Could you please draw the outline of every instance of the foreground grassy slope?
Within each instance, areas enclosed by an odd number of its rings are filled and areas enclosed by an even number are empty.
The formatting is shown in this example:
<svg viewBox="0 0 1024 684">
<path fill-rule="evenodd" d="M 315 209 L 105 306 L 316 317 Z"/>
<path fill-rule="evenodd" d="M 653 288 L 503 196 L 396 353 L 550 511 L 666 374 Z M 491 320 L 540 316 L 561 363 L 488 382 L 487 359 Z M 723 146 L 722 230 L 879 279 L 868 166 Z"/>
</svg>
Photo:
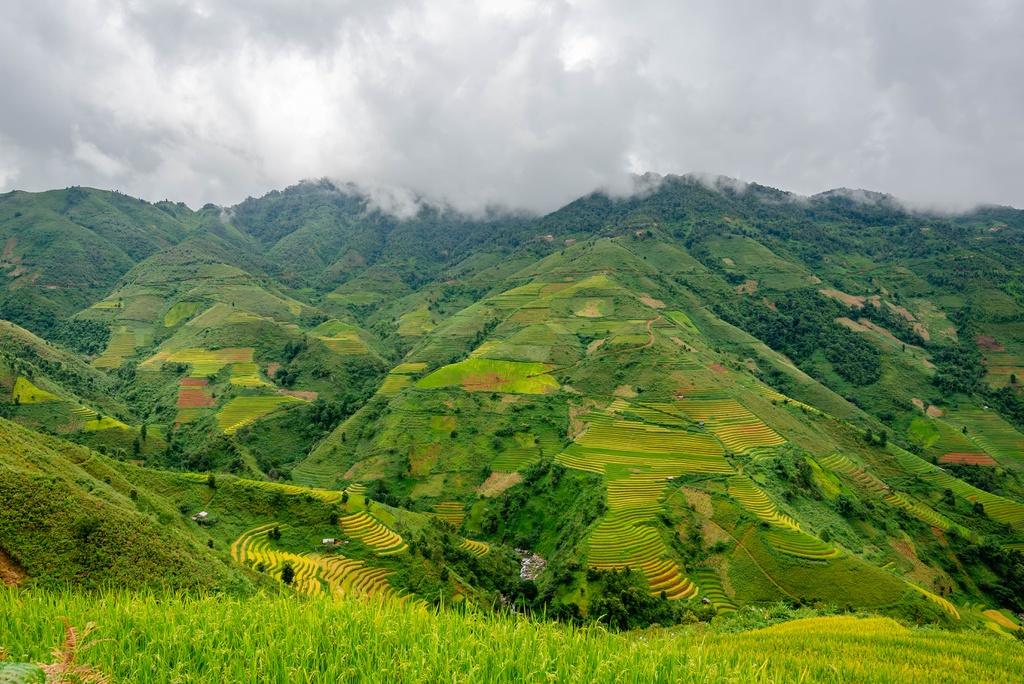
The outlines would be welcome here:
<svg viewBox="0 0 1024 684">
<path fill-rule="evenodd" d="M 408 609 L 395 602 L 293 600 L 287 597 L 240 600 L 137 594 L 108 594 L 99 598 L 66 593 L 5 591 L 0 594 L 0 643 L 15 659 L 49 662 L 51 649 L 62 640 L 61 615 L 79 627 L 92 620 L 100 626 L 93 638 L 109 639 L 83 651 L 79 659 L 120 681 L 154 684 L 222 681 L 241 682 L 549 682 L 733 682 L 854 682 L 872 684 L 1014 682 L 1024 670 L 1024 651 L 1018 642 L 980 634 L 958 634 L 908 629 L 887 618 L 827 617 L 788 621 L 746 633 L 724 634 L 713 631 L 655 630 L 618 636 L 598 628 L 572 628 L 515 617 Z M 765 624 L 767 615 L 750 613 L 752 624 Z"/>
<path fill-rule="evenodd" d="M 223 554 L 205 546 L 205 535 L 188 526 L 177 508 L 156 490 L 127 480 L 122 473 L 122 465 L 81 447 L 50 437 L 39 435 L 0 418 L 0 542 L 0 551 L 14 566 L 19 579 L 29 578 L 33 584 L 55 586 L 68 583 L 97 587 L 102 585 L 189 587 L 248 592 L 254 584 Z"/>
</svg>

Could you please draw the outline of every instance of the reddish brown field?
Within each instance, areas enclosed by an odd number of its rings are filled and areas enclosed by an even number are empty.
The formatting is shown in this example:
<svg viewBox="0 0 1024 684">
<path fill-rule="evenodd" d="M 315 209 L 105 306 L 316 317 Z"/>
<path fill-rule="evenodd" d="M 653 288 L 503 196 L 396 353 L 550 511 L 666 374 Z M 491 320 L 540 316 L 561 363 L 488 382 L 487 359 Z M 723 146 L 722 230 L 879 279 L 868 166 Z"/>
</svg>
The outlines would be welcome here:
<svg viewBox="0 0 1024 684">
<path fill-rule="evenodd" d="M 726 368 L 720 364 L 715 363 L 708 365 L 708 368 L 718 373 L 726 373 L 728 372 Z"/>
<path fill-rule="evenodd" d="M 462 387 L 467 391 L 495 391 L 499 389 L 503 383 L 503 377 L 497 374 L 485 373 L 479 374 L 468 374 L 463 378 Z"/>
<path fill-rule="evenodd" d="M 982 453 L 974 453 L 952 452 L 943 456 L 939 459 L 941 463 L 950 463 L 972 465 L 996 465 L 996 463 L 988 454 Z"/>
<path fill-rule="evenodd" d="M 182 378 L 178 380 L 181 387 L 189 387 L 193 388 L 200 387 L 204 387 L 209 384 L 207 378 Z"/>
<path fill-rule="evenodd" d="M 176 405 L 179 408 L 208 408 L 214 405 L 215 399 L 206 395 L 201 388 L 183 388 L 179 390 L 178 401 Z"/>
<path fill-rule="evenodd" d="M 995 338 L 988 336 L 980 335 L 976 335 L 975 340 L 979 348 L 984 351 L 1004 351 L 1005 347 L 1000 343 L 996 342 Z"/>
</svg>

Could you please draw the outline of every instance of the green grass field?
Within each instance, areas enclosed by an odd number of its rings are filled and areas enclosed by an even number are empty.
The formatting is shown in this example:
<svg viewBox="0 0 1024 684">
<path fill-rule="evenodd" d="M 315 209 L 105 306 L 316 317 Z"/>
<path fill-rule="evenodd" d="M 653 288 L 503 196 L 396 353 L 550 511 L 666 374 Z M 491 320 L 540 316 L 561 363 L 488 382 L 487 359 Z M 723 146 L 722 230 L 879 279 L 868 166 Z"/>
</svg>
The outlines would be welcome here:
<svg viewBox="0 0 1024 684">
<path fill-rule="evenodd" d="M 12 401 L 21 404 L 31 404 L 53 402 L 58 402 L 62 400 L 51 393 L 38 388 L 30 381 L 24 377 L 18 377 L 15 382 L 12 394 Z"/>
<path fill-rule="evenodd" d="M 433 682 L 499 683 L 544 682 L 637 684 L 641 683 L 766 684 L 770 682 L 804 682 L 876 684 L 949 684 L 1017 681 L 1024 668 L 1024 651 L 1014 640 L 988 633 L 959 633 L 909 629 L 885 618 L 825 617 L 790 621 L 739 634 L 655 630 L 634 634 L 615 634 L 596 627 L 574 628 L 517 617 L 430 611 L 392 601 L 337 600 L 325 597 L 298 601 L 288 596 L 262 596 L 251 599 L 116 593 L 94 595 L 0 590 L 0 643 L 14 659 L 51 663 L 51 650 L 63 642 L 62 616 L 79 629 L 95 621 L 94 645 L 80 650 L 78 661 L 118 681 L 152 684 L 227 682 Z"/>
<path fill-rule="evenodd" d="M 417 387 L 428 389 L 457 385 L 469 391 L 490 391 L 529 394 L 543 394 L 552 392 L 558 389 L 558 382 L 547 373 L 551 367 L 541 363 L 527 363 L 476 358 L 472 358 L 440 369 L 417 382 Z"/>
</svg>

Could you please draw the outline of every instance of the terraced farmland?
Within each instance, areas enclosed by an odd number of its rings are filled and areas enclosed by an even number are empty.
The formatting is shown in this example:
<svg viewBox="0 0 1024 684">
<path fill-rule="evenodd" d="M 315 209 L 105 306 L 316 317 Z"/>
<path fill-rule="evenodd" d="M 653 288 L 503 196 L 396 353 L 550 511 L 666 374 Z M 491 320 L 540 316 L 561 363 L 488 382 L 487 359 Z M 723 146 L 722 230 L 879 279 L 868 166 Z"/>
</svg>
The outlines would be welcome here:
<svg viewBox="0 0 1024 684">
<path fill-rule="evenodd" d="M 140 370 L 155 370 L 159 368 L 158 364 L 165 361 L 188 364 L 192 366 L 190 377 L 201 378 L 216 374 L 227 364 L 253 363 L 253 348 L 227 348 L 216 350 L 208 350 L 200 348 L 189 348 L 171 352 L 161 352 L 139 365 Z"/>
<path fill-rule="evenodd" d="M 815 560 L 825 560 L 841 555 L 839 551 L 828 544 L 799 530 L 773 528 L 765 534 L 770 545 L 779 551 L 792 555 Z"/>
<path fill-rule="evenodd" d="M 944 457 L 951 455 L 951 462 L 962 462 L 967 455 L 978 455 L 973 458 L 978 458 L 985 453 L 983 449 L 965 436 L 960 430 L 941 420 L 936 420 L 935 425 L 938 429 L 940 436 L 939 440 L 930 447 L 930 451 L 940 454 Z"/>
<path fill-rule="evenodd" d="M 219 426 L 226 434 L 232 434 L 239 428 L 277 409 L 283 405 L 302 401 L 301 399 L 288 395 L 274 395 L 272 396 L 238 397 L 231 400 L 217 415 Z"/>
<path fill-rule="evenodd" d="M 450 523 L 456 530 L 461 527 L 465 514 L 465 505 L 461 502 L 440 502 L 435 505 L 435 516 Z"/>
<path fill-rule="evenodd" d="M 944 531 L 954 527 L 963 535 L 968 538 L 972 536 L 971 532 L 936 511 L 926 504 L 906 493 L 897 491 L 893 491 L 882 498 L 891 505 L 905 509 L 913 515 L 928 524 Z"/>
<path fill-rule="evenodd" d="M 716 611 L 721 614 L 726 614 L 737 611 L 738 606 L 727 596 L 718 572 L 711 568 L 702 567 L 696 569 L 694 573 L 701 590 L 711 602 Z"/>
<path fill-rule="evenodd" d="M 986 514 L 995 520 L 1012 525 L 1018 528 L 1024 528 L 1024 505 L 1017 502 L 978 489 L 941 471 L 935 471 L 925 477 L 930 480 L 938 487 L 951 489 L 954 493 L 972 502 L 980 502 L 984 507 Z"/>
<path fill-rule="evenodd" d="M 93 367 L 115 369 L 120 367 L 126 357 L 134 356 L 137 343 L 136 332 L 124 326 L 117 326 L 112 329 L 108 345 L 103 354 L 92 361 Z"/>
<path fill-rule="evenodd" d="M 713 459 L 724 457 L 724 452 L 720 444 L 709 435 L 678 430 L 627 420 L 620 420 L 605 412 L 593 412 L 580 417 L 591 425 L 577 441 L 582 447 L 625 452 L 636 452 L 654 454 L 673 454 Z"/>
<path fill-rule="evenodd" d="M 685 399 L 668 405 L 658 405 L 668 412 L 681 412 L 694 421 L 703 422 L 704 427 L 720 439 L 726 448 L 737 453 L 745 453 L 755 448 L 776 446 L 787 441 L 734 399 Z"/>
<path fill-rule="evenodd" d="M 620 570 L 627 568 L 643 572 L 650 584 L 651 593 L 656 595 L 663 591 L 670 600 L 691 598 L 697 594 L 698 588 L 684 576 L 675 562 L 667 557 L 667 549 L 659 533 L 655 528 L 643 525 L 646 520 L 645 513 L 627 510 L 610 510 L 589 538 L 588 566 L 602 570 Z"/>
<path fill-rule="evenodd" d="M 276 526 L 283 529 L 288 526 L 269 523 L 247 531 L 231 545 L 232 557 L 238 563 L 252 567 L 263 566 L 263 571 L 279 579 L 285 562 L 291 562 L 295 570 L 293 584 L 299 591 L 314 596 L 323 592 L 323 583 L 334 596 L 355 596 L 405 600 L 386 578 L 392 573 L 386 570 L 370 566 L 364 562 L 337 555 L 326 557 L 310 554 L 297 554 L 271 549 L 267 533 Z"/>
<path fill-rule="evenodd" d="M 489 391 L 528 394 L 545 394 L 557 390 L 559 386 L 553 377 L 547 374 L 550 366 L 539 363 L 527 363 L 476 358 L 443 367 L 420 380 L 416 386 L 427 389 L 449 386 L 461 386 L 468 391 Z"/>
<path fill-rule="evenodd" d="M 834 471 L 846 474 L 856 482 L 877 495 L 883 495 L 889 491 L 888 486 L 876 477 L 859 467 L 840 453 L 834 453 L 819 459 L 820 464 Z"/>
<path fill-rule="evenodd" d="M 19 404 L 33 404 L 62 401 L 60 398 L 51 393 L 36 387 L 30 380 L 20 375 L 15 382 L 12 394 L 12 402 Z"/>
<path fill-rule="evenodd" d="M 948 414 L 948 419 L 958 424 L 968 427 L 968 437 L 992 457 L 1010 459 L 1024 464 L 1024 436 L 1003 419 L 993 410 L 984 410 L 972 407 L 959 409 Z"/>
<path fill-rule="evenodd" d="M 747 477 L 743 475 L 737 475 L 729 478 L 728 487 L 729 494 L 739 502 L 744 508 L 752 513 L 761 520 L 774 526 L 795 531 L 800 531 L 800 525 L 791 517 L 780 512 L 774 503 Z"/>
<path fill-rule="evenodd" d="M 463 543 L 458 547 L 467 551 L 477 557 L 482 557 L 486 555 L 491 551 L 491 547 L 485 543 L 468 539 L 463 539 Z"/>
<path fill-rule="evenodd" d="M 258 368 L 256 362 L 237 362 L 231 364 L 230 380 L 231 384 L 249 388 L 265 386 L 271 385 L 260 378 Z"/>
<path fill-rule="evenodd" d="M 391 530 L 364 511 L 340 519 L 339 523 L 342 529 L 347 536 L 357 539 L 373 549 L 378 555 L 383 556 L 396 554 L 408 549 L 407 545 L 399 534 Z"/>
<path fill-rule="evenodd" d="M 912 583 L 906 582 L 909 586 L 921 594 L 940 607 L 956 619 L 961 619 L 961 615 L 955 606 L 947 600 Z"/>
</svg>

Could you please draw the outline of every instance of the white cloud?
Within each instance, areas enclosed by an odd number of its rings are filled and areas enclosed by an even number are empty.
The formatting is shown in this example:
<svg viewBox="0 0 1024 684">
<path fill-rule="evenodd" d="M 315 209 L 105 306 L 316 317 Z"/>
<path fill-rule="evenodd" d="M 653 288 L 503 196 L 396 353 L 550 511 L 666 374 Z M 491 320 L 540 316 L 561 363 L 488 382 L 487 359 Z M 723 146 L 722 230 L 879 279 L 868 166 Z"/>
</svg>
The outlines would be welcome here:
<svg viewBox="0 0 1024 684">
<path fill-rule="evenodd" d="M 861 1 L 823 4 L 808 0 L 645 3 L 604 0 L 470 2 L 466 0 L 300 0 L 284 3 L 267 0 L 11 0 L 0 28 L 0 90 L 9 95 L 1 112 L 0 188 L 43 189 L 77 184 L 113 187 L 145 197 L 226 204 L 307 178 L 324 176 L 382 188 L 409 188 L 394 197 L 444 197 L 459 208 L 476 209 L 494 202 L 547 211 L 598 186 L 626 191 L 630 172 L 723 174 L 810 194 L 834 187 L 867 187 L 921 202 L 1000 202 L 1024 205 L 1024 71 L 1024 11 L 1018 3 L 957 0 Z"/>
</svg>

